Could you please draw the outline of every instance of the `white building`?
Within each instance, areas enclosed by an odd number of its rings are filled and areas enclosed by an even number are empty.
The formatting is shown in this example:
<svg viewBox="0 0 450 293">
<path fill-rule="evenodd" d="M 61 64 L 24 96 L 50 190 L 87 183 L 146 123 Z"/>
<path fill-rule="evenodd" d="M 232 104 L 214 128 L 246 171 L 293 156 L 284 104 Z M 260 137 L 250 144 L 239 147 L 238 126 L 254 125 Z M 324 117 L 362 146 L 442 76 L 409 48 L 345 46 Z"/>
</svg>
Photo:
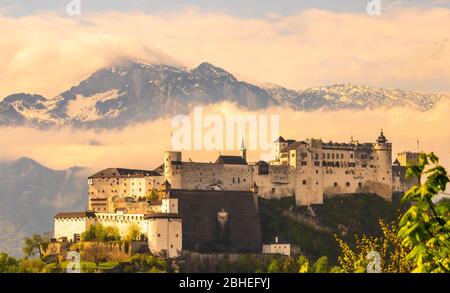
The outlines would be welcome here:
<svg viewBox="0 0 450 293">
<path fill-rule="evenodd" d="M 162 213 L 140 214 L 131 214 L 120 211 L 112 213 L 78 212 L 60 213 L 55 216 L 54 221 L 54 238 L 59 239 L 66 239 L 72 242 L 80 238 L 81 234 L 87 230 L 91 225 L 100 224 L 106 227 L 111 226 L 117 227 L 122 238 L 127 235 L 131 224 L 138 224 L 142 233 L 147 236 L 150 251 L 153 253 L 166 256 L 172 258 L 180 255 L 182 248 L 182 223 L 181 219 L 178 215 L 178 199 L 170 198 L 166 198 L 162 200 Z"/>
<path fill-rule="evenodd" d="M 290 257 L 290 244 L 285 241 L 279 239 L 279 237 L 275 237 L 275 239 L 274 243 L 267 244 L 263 244 L 263 253 L 266 254 L 280 254 L 285 255 Z"/>
</svg>

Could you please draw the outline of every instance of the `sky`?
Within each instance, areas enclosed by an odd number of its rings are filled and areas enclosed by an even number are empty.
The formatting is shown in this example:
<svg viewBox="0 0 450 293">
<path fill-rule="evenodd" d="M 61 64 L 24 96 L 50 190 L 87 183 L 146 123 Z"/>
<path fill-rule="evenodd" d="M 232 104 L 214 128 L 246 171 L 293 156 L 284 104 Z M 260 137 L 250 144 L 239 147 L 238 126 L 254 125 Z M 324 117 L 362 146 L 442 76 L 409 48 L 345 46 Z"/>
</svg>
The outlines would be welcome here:
<svg viewBox="0 0 450 293">
<path fill-rule="evenodd" d="M 75 85 L 95 71 L 122 58 L 137 58 L 152 63 L 165 63 L 192 68 L 205 61 L 221 67 L 243 80 L 258 84 L 273 83 L 294 89 L 345 82 L 416 91 L 450 94 L 450 1 L 382 1 L 381 15 L 367 15 L 366 8 L 368 1 L 297 1 L 293 0 L 227 1 L 149 1 L 81 0 L 81 15 L 73 16 L 66 14 L 68 0 L 48 1 L 36 0 L 20 1 L 0 0 L 0 100 L 10 94 L 24 92 L 53 97 Z M 102 132 L 100 138 L 106 142 L 100 146 L 91 145 L 87 142 L 98 135 L 95 131 L 82 133 L 67 129 L 44 132 L 25 128 L 20 130 L 7 128 L 0 129 L 2 142 L 1 160 L 29 156 L 57 169 L 77 165 L 101 167 L 107 162 L 132 167 L 146 167 L 138 164 L 157 164 L 165 143 L 153 147 L 153 140 L 138 145 L 132 140 L 132 146 L 120 142 L 121 138 L 156 129 L 166 130 L 160 137 L 168 137 L 169 130 L 158 124 L 144 124 L 127 129 L 126 133 L 118 131 Z M 285 114 L 298 119 L 285 121 L 283 131 L 293 138 L 320 137 L 337 141 L 348 141 L 351 134 L 367 142 L 378 134 L 379 128 L 384 128 L 394 143 L 396 151 L 413 150 L 420 132 L 427 150 L 439 150 L 450 162 L 450 143 L 447 104 L 442 104 L 426 116 L 400 109 L 388 111 L 368 112 L 341 112 L 334 114 L 319 112 L 299 115 L 290 112 Z M 132 147 L 134 156 L 115 161 L 108 159 Z M 145 162 L 139 160 L 153 149 L 155 154 Z M 285 125 L 303 125 L 315 125 L 307 128 L 290 128 Z"/>
<path fill-rule="evenodd" d="M 382 1 L 381 15 L 367 15 L 365 7 L 369 1 L 133 1 L 95 1 L 81 0 L 81 15 L 71 16 L 64 11 L 70 0 L 48 1 L 18 1 L 0 0 L 0 100 L 12 93 L 28 92 L 52 97 L 77 84 L 98 69 L 124 57 L 135 57 L 153 63 L 169 63 L 192 68 L 205 61 L 225 69 L 241 79 L 259 84 L 272 83 L 295 89 L 345 82 L 423 92 L 450 93 L 450 16 L 449 1 Z"/>
<path fill-rule="evenodd" d="M 365 13 L 367 4 L 371 0 L 341 0 L 337 1 L 323 0 L 317 0 L 313 1 L 307 0 L 203 0 L 134 0 L 130 1 L 118 0 L 79 0 L 85 12 L 120 11 L 130 11 L 137 10 L 149 13 L 153 13 L 165 11 L 174 11 L 193 6 L 200 7 L 205 10 L 220 11 L 236 16 L 243 17 L 260 17 L 270 14 L 289 15 L 296 11 L 310 9 L 318 9 L 339 12 Z M 19 16 L 28 15 L 42 11 L 54 11 L 58 13 L 65 13 L 66 5 L 72 0 L 0 0 L 0 6 L 8 8 L 8 14 Z M 387 8 L 393 5 L 397 5 L 418 6 L 426 8 L 433 7 L 449 7 L 450 1 L 444 0 L 407 0 L 402 1 L 390 0 L 384 0 L 380 3 Z"/>
</svg>

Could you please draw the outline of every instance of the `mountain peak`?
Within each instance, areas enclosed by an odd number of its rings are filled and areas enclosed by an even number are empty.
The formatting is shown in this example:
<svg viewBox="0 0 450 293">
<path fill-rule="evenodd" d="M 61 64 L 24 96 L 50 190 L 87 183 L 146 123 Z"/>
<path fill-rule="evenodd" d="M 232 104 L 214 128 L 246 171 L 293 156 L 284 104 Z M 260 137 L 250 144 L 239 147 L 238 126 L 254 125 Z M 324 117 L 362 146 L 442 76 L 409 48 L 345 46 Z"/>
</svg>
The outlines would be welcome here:
<svg viewBox="0 0 450 293">
<path fill-rule="evenodd" d="M 219 67 L 215 66 L 212 64 L 208 62 L 204 62 L 200 64 L 195 68 L 191 70 L 192 73 L 198 76 L 205 77 L 205 78 L 209 77 L 213 77 L 221 79 L 228 79 L 232 81 L 237 81 L 235 77 L 230 73 Z"/>
</svg>

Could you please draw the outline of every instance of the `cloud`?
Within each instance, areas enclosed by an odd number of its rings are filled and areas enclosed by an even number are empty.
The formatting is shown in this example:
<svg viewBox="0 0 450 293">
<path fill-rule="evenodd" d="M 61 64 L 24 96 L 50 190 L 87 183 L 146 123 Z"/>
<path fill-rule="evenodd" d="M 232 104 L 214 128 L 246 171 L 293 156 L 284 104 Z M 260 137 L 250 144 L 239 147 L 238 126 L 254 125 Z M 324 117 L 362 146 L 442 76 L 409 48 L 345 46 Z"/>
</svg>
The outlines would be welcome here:
<svg viewBox="0 0 450 293">
<path fill-rule="evenodd" d="M 162 119 L 153 122 L 149 122 L 114 130 L 80 130 L 69 128 L 42 130 L 20 127 L 10 127 L 0 128 L 0 144 L 2 148 L 0 159 L 14 159 L 26 155 L 52 168 L 63 169 L 74 165 L 90 167 L 94 170 L 111 167 L 154 169 L 163 162 L 163 151 L 171 149 L 170 136 L 177 128 L 172 128 L 170 119 Z M 258 112 L 243 111 L 234 105 L 227 103 L 212 105 L 204 108 L 203 114 L 218 113 L 224 115 L 230 113 L 248 115 L 280 115 L 280 133 L 283 137 L 301 140 L 308 138 L 321 138 L 325 141 L 349 142 L 351 136 L 362 142 L 374 142 L 382 127 L 386 136 L 393 144 L 393 153 L 409 150 L 417 151 L 416 140 L 420 140 L 420 149 L 428 152 L 433 151 L 440 157 L 443 164 L 448 168 L 450 167 L 450 119 L 448 118 L 449 100 L 444 100 L 427 113 L 406 108 L 397 108 L 359 111 L 343 110 L 332 112 L 327 111 L 297 112 L 284 108 L 272 108 Z M 220 150 L 212 151 L 191 151 L 183 152 L 183 160 L 190 158 L 195 161 L 215 161 Z M 261 154 L 257 151 L 248 151 L 250 161 L 259 160 Z M 236 154 L 241 142 L 237 142 L 235 151 L 221 152 Z M 98 141 L 102 144 L 90 144 L 86 141 Z"/>
<path fill-rule="evenodd" d="M 154 62 L 180 63 L 189 67 L 208 61 L 224 68 L 249 81 L 270 82 L 297 89 L 324 84 L 347 82 L 430 92 L 450 92 L 450 47 L 449 42 L 450 8 L 415 8 L 395 7 L 384 11 L 377 17 L 354 13 L 341 13 L 319 10 L 304 10 L 288 16 L 271 15 L 264 18 L 241 18 L 221 12 L 204 11 L 192 8 L 176 12 L 160 12 L 155 14 L 107 12 L 88 14 L 78 17 L 59 16 L 51 13 L 41 13 L 23 17 L 0 16 L 0 46 L 2 50 L 0 57 L 0 98 L 15 92 L 30 92 L 53 96 L 75 84 L 100 67 L 107 65 L 120 57 L 131 56 Z"/>
</svg>

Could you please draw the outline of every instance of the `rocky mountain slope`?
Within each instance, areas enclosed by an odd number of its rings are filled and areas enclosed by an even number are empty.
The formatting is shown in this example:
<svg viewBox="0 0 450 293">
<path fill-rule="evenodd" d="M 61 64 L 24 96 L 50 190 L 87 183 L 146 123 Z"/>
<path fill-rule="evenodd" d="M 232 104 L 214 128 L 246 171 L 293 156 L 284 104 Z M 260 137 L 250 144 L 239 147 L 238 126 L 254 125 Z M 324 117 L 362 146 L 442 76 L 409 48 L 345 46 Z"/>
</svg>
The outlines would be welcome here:
<svg viewBox="0 0 450 293">
<path fill-rule="evenodd" d="M 127 60 L 99 70 L 75 86 L 55 97 L 48 99 L 42 96 L 22 93 L 8 96 L 0 102 L 0 126 L 29 125 L 43 127 L 57 125 L 115 128 L 138 122 L 152 120 L 177 114 L 188 113 L 195 105 L 206 105 L 218 102 L 228 101 L 236 103 L 240 107 L 253 110 L 261 109 L 274 105 L 283 105 L 298 111 L 308 111 L 322 108 L 327 110 L 376 108 L 383 107 L 404 106 L 425 111 L 431 108 L 440 100 L 447 97 L 442 95 L 432 94 L 422 94 L 394 89 L 387 89 L 345 84 L 315 87 L 298 91 L 274 85 L 258 86 L 238 80 L 230 73 L 209 63 L 203 63 L 192 69 L 186 69 L 160 64 L 147 64 L 133 60 Z"/>
<path fill-rule="evenodd" d="M 86 210 L 87 206 L 87 169 L 75 167 L 64 170 L 54 170 L 47 168 L 33 160 L 28 158 L 22 158 L 11 162 L 0 162 L 0 251 L 15 255 L 20 255 L 23 241 L 23 237 L 32 235 L 34 233 L 43 233 L 53 230 L 53 217 L 57 212 Z"/>
</svg>

